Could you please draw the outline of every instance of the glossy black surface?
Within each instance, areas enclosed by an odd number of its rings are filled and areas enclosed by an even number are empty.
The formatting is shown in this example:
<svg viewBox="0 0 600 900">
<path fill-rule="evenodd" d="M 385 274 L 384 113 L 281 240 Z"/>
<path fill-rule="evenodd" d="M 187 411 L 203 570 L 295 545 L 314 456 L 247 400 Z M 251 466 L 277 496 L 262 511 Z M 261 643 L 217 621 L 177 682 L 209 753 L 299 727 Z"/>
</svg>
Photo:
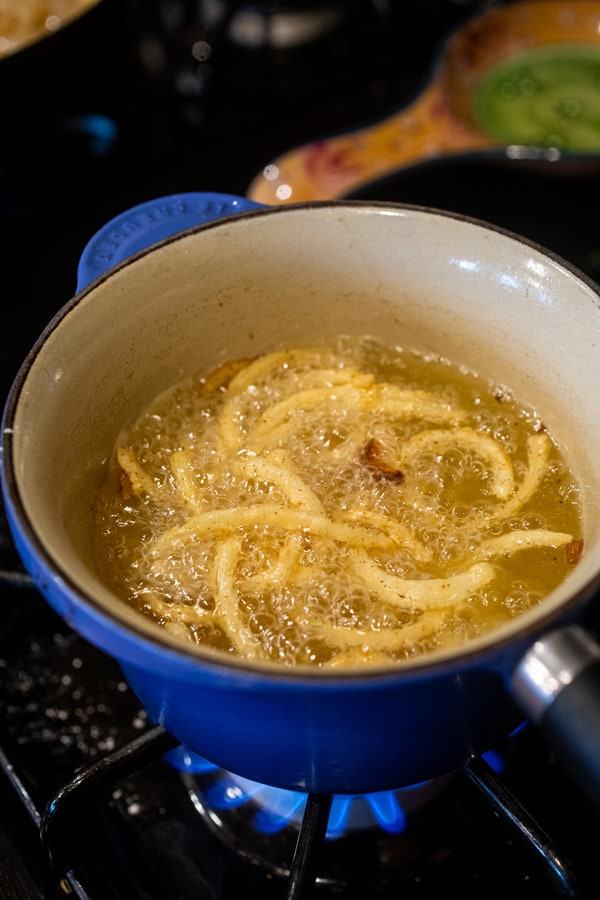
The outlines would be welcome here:
<svg viewBox="0 0 600 900">
<path fill-rule="evenodd" d="M 444 34 L 478 6 L 443 1 L 408 4 L 346 3 L 343 23 L 322 41 L 295 48 L 250 48 L 232 44 L 214 32 L 210 63 L 192 61 L 188 46 L 206 35 L 193 3 L 155 0 L 104 1 L 93 13 L 63 34 L 0 65 L 3 120 L 0 132 L 0 213 L 2 324 L 0 335 L 0 391 L 4 400 L 17 368 L 45 324 L 74 291 L 77 259 L 88 238 L 108 219 L 132 205 L 157 196 L 182 191 L 211 190 L 243 194 L 255 172 L 274 155 L 305 140 L 371 120 L 404 103 L 420 85 Z M 242 858 L 209 827 L 190 802 L 188 782 L 160 759 L 89 801 L 65 831 L 61 866 L 49 874 L 34 820 L 54 794 L 80 768 L 145 732 L 150 726 L 114 664 L 69 631 L 19 576 L 19 565 L 4 527 L 0 529 L 0 742 L 0 900 L 74 895 L 99 900 L 235 900 L 244 896 L 286 897 L 286 880 Z M 464 773 L 459 775 L 418 817 L 403 838 L 361 833 L 325 852 L 341 883 L 317 885 L 317 897 L 423 898 L 448 896 L 553 900 L 562 894 Z M 416 166 L 361 192 L 361 196 L 430 205 L 484 218 L 538 241 L 595 278 L 600 278 L 600 230 L 597 223 L 600 178 L 594 161 L 579 165 L 473 157 Z M 536 734 L 526 728 L 505 751 L 503 777 L 571 862 L 585 900 L 600 896 L 600 867 L 597 862 L 598 814 L 569 780 Z M 289 844 L 273 836 L 273 850 L 286 856 Z M 286 4 L 305 9 L 319 3 Z"/>
</svg>

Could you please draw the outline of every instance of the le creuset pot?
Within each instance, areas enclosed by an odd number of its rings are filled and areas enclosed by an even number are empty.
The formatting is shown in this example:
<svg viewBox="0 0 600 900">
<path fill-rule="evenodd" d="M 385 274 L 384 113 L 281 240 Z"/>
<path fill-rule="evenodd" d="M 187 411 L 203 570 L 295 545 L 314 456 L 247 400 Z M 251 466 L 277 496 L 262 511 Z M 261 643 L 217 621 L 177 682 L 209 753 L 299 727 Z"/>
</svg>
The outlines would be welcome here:
<svg viewBox="0 0 600 900">
<path fill-rule="evenodd" d="M 582 625 L 598 588 L 600 567 L 600 404 L 600 302 L 597 288 L 563 262 L 525 240 L 485 224 L 443 212 L 407 206 L 346 202 L 263 208 L 238 197 L 184 194 L 141 205 L 108 224 L 86 247 L 80 269 L 80 291 L 49 324 L 19 371 L 4 410 L 1 481 L 13 539 L 40 590 L 75 631 L 116 658 L 151 718 L 211 762 L 258 782 L 319 793 L 356 793 L 409 785 L 454 770 L 507 734 L 524 718 L 516 699 L 567 737 L 567 751 L 576 768 L 597 779 L 600 735 L 596 700 L 582 717 L 578 705 L 597 675 L 598 647 Z M 188 373 L 283 344 L 320 340 L 339 333 L 371 334 L 388 342 L 441 353 L 500 383 L 508 384 L 523 402 L 534 405 L 562 447 L 581 483 L 585 518 L 583 556 L 566 581 L 540 605 L 497 632 L 457 650 L 387 669 L 325 672 L 254 663 L 187 646 L 119 601 L 97 577 L 91 549 L 91 507 L 117 434 L 161 390 Z M 216 221 L 178 230 L 216 215 Z"/>
</svg>

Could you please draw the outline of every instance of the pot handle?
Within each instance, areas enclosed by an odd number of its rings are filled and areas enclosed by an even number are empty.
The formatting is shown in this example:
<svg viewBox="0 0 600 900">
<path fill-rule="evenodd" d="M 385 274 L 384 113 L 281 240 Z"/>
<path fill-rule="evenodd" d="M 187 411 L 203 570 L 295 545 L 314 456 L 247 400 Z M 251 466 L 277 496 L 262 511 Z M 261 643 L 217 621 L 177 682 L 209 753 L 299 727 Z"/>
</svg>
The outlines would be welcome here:
<svg viewBox="0 0 600 900">
<path fill-rule="evenodd" d="M 112 219 L 96 232 L 86 245 L 81 255 L 77 272 L 77 288 L 78 292 L 110 268 L 149 246 L 186 229 L 219 219 L 264 207 L 264 205 L 235 195 L 207 192 L 176 194 L 157 198 L 132 207 Z"/>
<path fill-rule="evenodd" d="M 555 750 L 567 770 L 590 800 L 600 809 L 600 645 L 583 627 L 576 625 L 570 625 L 546 635 L 532 646 L 520 661 L 513 676 L 512 687 L 513 696 Z"/>
</svg>

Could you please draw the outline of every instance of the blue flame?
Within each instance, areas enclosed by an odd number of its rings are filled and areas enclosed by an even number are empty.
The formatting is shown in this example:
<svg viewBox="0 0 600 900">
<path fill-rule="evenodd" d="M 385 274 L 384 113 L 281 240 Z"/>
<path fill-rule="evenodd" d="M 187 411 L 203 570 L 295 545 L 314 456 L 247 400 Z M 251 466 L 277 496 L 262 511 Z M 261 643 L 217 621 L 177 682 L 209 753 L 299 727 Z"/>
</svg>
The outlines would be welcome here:
<svg viewBox="0 0 600 900">
<path fill-rule="evenodd" d="M 262 834 L 276 834 L 291 822 L 296 823 L 301 822 L 307 797 L 305 793 L 276 788 L 232 775 L 184 747 L 179 747 L 167 754 L 166 760 L 177 769 L 195 775 L 202 775 L 216 772 L 221 773 L 201 792 L 208 808 L 216 810 L 231 810 L 253 801 L 256 808 L 252 817 L 254 827 Z M 402 798 L 414 790 L 426 786 L 425 782 L 405 788 L 363 794 L 337 795 L 333 797 L 327 832 L 327 837 L 333 839 L 338 838 L 359 821 L 362 827 L 375 824 L 390 834 L 399 834 L 407 829 L 408 817 L 402 806 Z M 482 755 L 485 760 L 497 774 L 501 774 L 507 766 L 507 755 L 500 750 L 492 749 Z M 508 736 L 510 740 L 526 727 L 525 721 Z"/>
<path fill-rule="evenodd" d="M 496 774 L 502 774 L 505 770 L 508 763 L 506 753 L 501 750 L 492 749 L 481 755 L 483 759 L 489 764 Z M 526 728 L 528 724 L 526 720 L 522 722 L 509 734 L 508 738 L 509 742 Z"/>
<path fill-rule="evenodd" d="M 491 750 L 483 754 L 483 758 L 497 774 L 501 774 L 504 770 L 506 766 L 506 757 L 500 752 L 495 750 Z"/>
<path fill-rule="evenodd" d="M 181 745 L 165 754 L 165 760 L 176 769 L 193 774 L 204 774 L 218 769 L 218 767 L 201 756 L 190 751 L 185 746 Z"/>
<path fill-rule="evenodd" d="M 282 830 L 289 822 L 301 820 L 307 797 L 305 793 L 280 789 L 265 785 L 221 771 L 220 776 L 203 791 L 203 797 L 208 807 L 217 810 L 230 810 L 254 800 L 257 808 L 253 818 L 254 827 L 263 834 L 275 834 Z M 362 811 L 370 822 L 378 825 L 388 833 L 397 834 L 405 830 L 407 825 L 407 817 L 401 806 L 399 799 L 400 791 L 387 790 L 373 793 L 334 796 L 326 836 L 331 839 L 339 838 L 347 829 L 350 817 L 357 804 L 362 804 Z M 201 775 L 220 770 L 216 765 L 180 746 L 166 755 L 169 763 L 180 770 L 193 774 Z"/>
</svg>

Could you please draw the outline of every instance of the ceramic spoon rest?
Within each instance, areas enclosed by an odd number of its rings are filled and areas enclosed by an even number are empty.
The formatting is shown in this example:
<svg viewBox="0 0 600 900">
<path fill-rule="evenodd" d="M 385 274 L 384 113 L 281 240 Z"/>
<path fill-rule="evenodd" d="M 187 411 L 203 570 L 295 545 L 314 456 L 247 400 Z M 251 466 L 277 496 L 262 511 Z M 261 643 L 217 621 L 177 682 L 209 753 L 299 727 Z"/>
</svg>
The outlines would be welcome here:
<svg viewBox="0 0 600 900">
<path fill-rule="evenodd" d="M 446 155 L 500 149 L 513 157 L 537 149 L 542 158 L 596 154 L 600 149 L 600 2 L 589 0 L 526 0 L 493 9 L 473 19 L 453 34 L 435 64 L 429 81 L 412 103 L 380 121 L 352 131 L 316 140 L 294 149 L 269 162 L 253 181 L 246 195 L 252 200 L 272 205 L 295 202 L 341 198 L 408 165 Z"/>
</svg>

